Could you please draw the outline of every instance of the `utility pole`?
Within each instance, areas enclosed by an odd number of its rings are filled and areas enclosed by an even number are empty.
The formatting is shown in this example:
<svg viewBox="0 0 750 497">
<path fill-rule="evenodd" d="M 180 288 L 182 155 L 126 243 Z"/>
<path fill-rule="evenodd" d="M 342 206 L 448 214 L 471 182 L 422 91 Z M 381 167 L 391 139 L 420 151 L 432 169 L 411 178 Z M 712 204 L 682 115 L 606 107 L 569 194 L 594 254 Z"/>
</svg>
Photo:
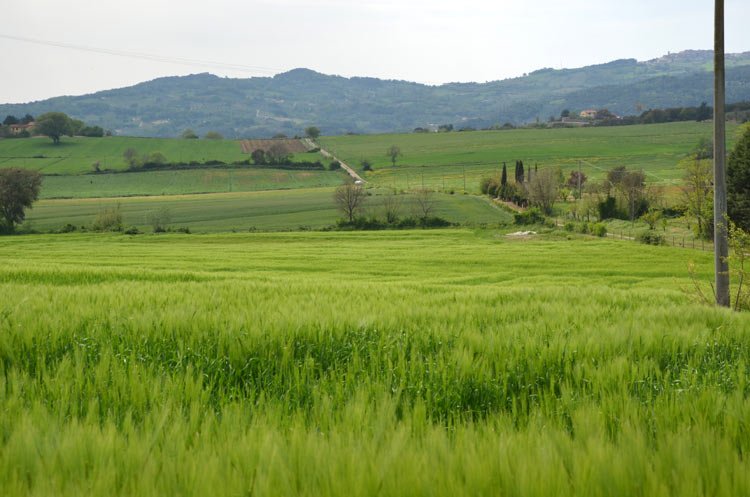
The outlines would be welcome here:
<svg viewBox="0 0 750 497">
<path fill-rule="evenodd" d="M 725 65 L 724 42 L 724 0 L 715 0 L 714 74 L 714 204 L 715 274 L 716 302 L 718 306 L 730 307 L 729 286 L 728 243 L 727 221 L 726 217 L 727 207 L 725 166 L 726 151 L 725 130 Z"/>
</svg>

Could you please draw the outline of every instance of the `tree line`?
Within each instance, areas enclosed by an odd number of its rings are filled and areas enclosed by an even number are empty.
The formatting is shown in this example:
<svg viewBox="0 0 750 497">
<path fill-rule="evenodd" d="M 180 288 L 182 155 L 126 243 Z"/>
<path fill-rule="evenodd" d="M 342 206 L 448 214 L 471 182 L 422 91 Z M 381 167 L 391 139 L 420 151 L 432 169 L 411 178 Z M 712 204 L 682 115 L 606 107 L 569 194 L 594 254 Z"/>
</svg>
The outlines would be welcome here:
<svg viewBox="0 0 750 497">
<path fill-rule="evenodd" d="M 102 137 L 112 135 L 111 131 L 105 131 L 102 127 L 88 125 L 81 120 L 72 118 L 61 112 L 47 112 L 35 118 L 27 113 L 22 119 L 8 114 L 0 127 L 0 137 L 9 138 L 25 138 L 34 135 L 48 136 L 56 145 L 60 143 L 61 137 L 66 136 Z M 25 125 L 24 129 L 16 133 L 11 128 L 17 125 Z"/>
</svg>

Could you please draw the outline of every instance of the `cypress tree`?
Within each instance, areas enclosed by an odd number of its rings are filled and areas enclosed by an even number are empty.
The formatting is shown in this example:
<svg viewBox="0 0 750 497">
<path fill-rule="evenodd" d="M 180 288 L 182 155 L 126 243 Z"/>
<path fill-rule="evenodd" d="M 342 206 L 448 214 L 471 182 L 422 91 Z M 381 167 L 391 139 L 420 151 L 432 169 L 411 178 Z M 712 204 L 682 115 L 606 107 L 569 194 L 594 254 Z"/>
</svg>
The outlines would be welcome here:
<svg viewBox="0 0 750 497">
<path fill-rule="evenodd" d="M 524 166 L 522 161 L 519 161 L 519 183 L 523 183 L 524 181 Z"/>
<path fill-rule="evenodd" d="M 506 164 L 507 163 L 503 162 L 503 166 L 501 176 L 501 186 L 505 187 L 507 184 L 507 175 Z"/>
</svg>

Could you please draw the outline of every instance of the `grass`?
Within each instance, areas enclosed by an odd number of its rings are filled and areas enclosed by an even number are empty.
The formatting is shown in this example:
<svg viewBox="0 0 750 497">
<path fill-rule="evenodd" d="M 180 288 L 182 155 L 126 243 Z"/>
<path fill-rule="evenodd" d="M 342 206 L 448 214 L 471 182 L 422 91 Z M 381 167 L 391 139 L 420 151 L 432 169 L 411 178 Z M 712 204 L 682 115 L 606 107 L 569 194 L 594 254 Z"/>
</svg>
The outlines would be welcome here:
<svg viewBox="0 0 750 497">
<path fill-rule="evenodd" d="M 551 238 L 514 239 L 493 231 L 442 230 L 416 232 L 129 236 L 81 234 L 0 238 L 0 320 L 4 330 L 0 337 L 0 485 L 5 495 L 415 495 L 591 496 L 626 495 L 735 496 L 750 493 L 748 462 L 750 316 L 696 305 L 686 295 L 688 258 L 695 258 L 702 278 L 709 278 L 710 255 L 663 247 L 649 247 L 604 240 Z"/>
<path fill-rule="evenodd" d="M 321 144 L 344 160 L 356 166 L 364 158 L 374 163 L 374 171 L 366 174 L 367 179 L 373 183 L 401 188 L 418 188 L 423 184 L 429 188 L 464 190 L 464 176 L 467 191 L 476 192 L 481 177 L 500 173 L 504 161 L 507 165 L 512 179 L 516 160 L 523 160 L 526 168 L 560 166 L 566 171 L 577 169 L 580 161 L 582 171 L 590 178 L 601 179 L 610 168 L 623 165 L 631 169 L 643 169 L 649 181 L 662 184 L 677 184 L 683 175 L 677 165 L 696 145 L 700 138 L 711 138 L 711 123 L 682 122 L 677 123 L 615 127 L 564 129 L 520 129 L 516 130 L 414 134 L 322 137 Z M 400 146 L 403 156 L 398 159 L 396 168 L 392 167 L 385 151 L 393 144 Z M 730 135 L 735 127 L 730 125 Z"/>
<path fill-rule="evenodd" d="M 179 195 L 148 197 L 68 199 L 42 200 L 34 204 L 34 208 L 28 212 L 24 229 L 46 232 L 58 230 L 65 224 L 90 227 L 97 214 L 107 208 L 119 207 L 125 226 L 135 225 L 142 230 L 150 230 L 149 217 L 158 210 L 168 209 L 173 227 L 188 227 L 193 231 L 202 232 L 245 231 L 249 229 L 274 230 L 318 229 L 333 225 L 343 215 L 336 209 L 331 188 L 302 188 L 291 190 L 194 195 Z M 474 196 L 435 194 L 435 215 L 443 217 L 452 222 L 470 224 L 494 224 L 512 222 L 509 214 L 492 206 L 485 199 Z M 383 217 L 381 206 L 383 197 L 381 191 L 373 190 L 365 205 L 365 214 Z M 398 195 L 401 200 L 401 217 L 411 216 L 414 208 L 411 194 Z"/>
<path fill-rule="evenodd" d="M 211 160 L 217 160 L 228 163 L 249 159 L 248 154 L 243 154 L 239 140 L 197 140 L 154 138 L 120 137 L 89 138 L 81 137 L 70 138 L 64 137 L 59 145 L 54 145 L 48 138 L 38 137 L 27 139 L 10 139 L 0 140 L 0 167 L 12 167 L 33 168 L 45 174 L 81 174 L 93 171 L 92 164 L 99 161 L 101 169 L 124 170 L 128 168 L 122 153 L 129 148 L 133 148 L 141 155 L 161 152 L 169 162 L 203 162 Z M 311 161 L 322 160 L 321 156 L 316 153 L 295 154 L 294 159 L 301 161 Z"/>
<path fill-rule="evenodd" d="M 336 186 L 344 180 L 344 173 L 327 171 L 301 171 L 274 169 L 256 169 L 246 168 L 213 168 L 109 174 L 44 176 L 41 198 L 78 198 L 175 195 L 198 193 L 220 193 Z"/>
</svg>

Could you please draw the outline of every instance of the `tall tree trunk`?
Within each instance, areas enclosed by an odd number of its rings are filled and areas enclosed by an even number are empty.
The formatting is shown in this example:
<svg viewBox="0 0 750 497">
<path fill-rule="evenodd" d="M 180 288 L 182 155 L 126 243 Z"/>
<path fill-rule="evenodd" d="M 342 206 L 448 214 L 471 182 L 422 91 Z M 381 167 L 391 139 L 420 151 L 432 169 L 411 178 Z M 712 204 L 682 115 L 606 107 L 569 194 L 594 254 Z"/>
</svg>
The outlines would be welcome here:
<svg viewBox="0 0 750 497">
<path fill-rule="evenodd" d="M 727 221 L 726 215 L 727 209 L 725 166 L 726 151 L 725 130 L 725 78 L 724 33 L 724 0 L 715 0 L 714 88 L 714 207 L 715 273 L 716 299 L 718 306 L 730 307 L 729 285 L 728 244 Z"/>
</svg>

